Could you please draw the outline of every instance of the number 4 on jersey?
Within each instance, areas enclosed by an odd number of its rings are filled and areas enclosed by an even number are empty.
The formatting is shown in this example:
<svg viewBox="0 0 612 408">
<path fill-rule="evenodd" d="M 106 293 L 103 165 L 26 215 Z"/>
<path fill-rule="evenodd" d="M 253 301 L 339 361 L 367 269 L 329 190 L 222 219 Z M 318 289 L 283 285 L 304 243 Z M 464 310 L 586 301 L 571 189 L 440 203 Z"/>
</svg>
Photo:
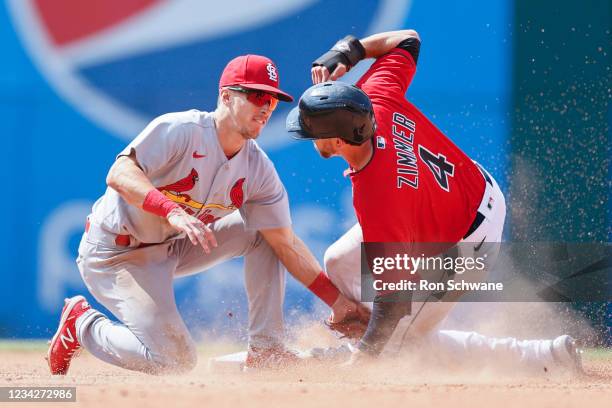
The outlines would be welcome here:
<svg viewBox="0 0 612 408">
<path fill-rule="evenodd" d="M 440 153 L 436 155 L 421 145 L 419 145 L 419 155 L 422 161 L 426 164 L 433 174 L 440 187 L 449 193 L 449 183 L 448 176 L 454 176 L 454 165 L 446 160 L 446 157 Z"/>
</svg>

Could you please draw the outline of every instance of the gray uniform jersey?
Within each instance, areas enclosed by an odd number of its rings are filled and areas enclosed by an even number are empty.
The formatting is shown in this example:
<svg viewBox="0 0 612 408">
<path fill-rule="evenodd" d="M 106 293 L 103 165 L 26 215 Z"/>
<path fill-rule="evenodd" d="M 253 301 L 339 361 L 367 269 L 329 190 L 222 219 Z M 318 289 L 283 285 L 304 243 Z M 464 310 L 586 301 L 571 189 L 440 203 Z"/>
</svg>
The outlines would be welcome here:
<svg viewBox="0 0 612 408">
<path fill-rule="evenodd" d="M 219 143 L 212 113 L 191 110 L 162 115 L 151 122 L 118 156 L 127 155 L 134 149 L 139 165 L 156 188 L 190 214 L 208 224 L 239 209 L 247 230 L 285 227 L 291 225 L 287 194 L 271 161 L 254 140 L 248 140 L 242 149 L 228 161 Z M 145 243 L 157 243 L 180 236 L 165 219 L 129 204 L 113 189 L 107 188 L 105 194 L 94 204 L 91 221 L 105 230 L 118 234 L 128 234 Z"/>
</svg>

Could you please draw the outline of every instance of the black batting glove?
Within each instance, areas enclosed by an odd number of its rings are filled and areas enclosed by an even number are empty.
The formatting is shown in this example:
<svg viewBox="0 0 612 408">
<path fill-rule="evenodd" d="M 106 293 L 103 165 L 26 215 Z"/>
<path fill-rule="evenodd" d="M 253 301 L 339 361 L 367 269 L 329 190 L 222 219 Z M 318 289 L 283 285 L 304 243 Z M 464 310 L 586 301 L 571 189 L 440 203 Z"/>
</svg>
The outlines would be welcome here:
<svg viewBox="0 0 612 408">
<path fill-rule="evenodd" d="M 358 39 L 352 35 L 348 35 L 339 41 L 328 51 L 313 62 L 312 66 L 325 66 L 328 70 L 330 74 L 333 73 L 339 63 L 344 64 L 347 68 L 347 72 L 361 60 L 365 57 L 365 49 Z"/>
</svg>

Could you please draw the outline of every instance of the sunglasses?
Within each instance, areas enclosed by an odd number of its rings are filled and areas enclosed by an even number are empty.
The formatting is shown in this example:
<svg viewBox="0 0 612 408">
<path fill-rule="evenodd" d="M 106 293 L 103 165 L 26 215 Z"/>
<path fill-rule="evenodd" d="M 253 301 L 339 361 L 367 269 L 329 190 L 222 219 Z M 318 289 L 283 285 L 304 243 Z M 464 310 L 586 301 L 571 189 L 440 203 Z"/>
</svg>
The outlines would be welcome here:
<svg viewBox="0 0 612 408">
<path fill-rule="evenodd" d="M 240 87 L 230 86 L 229 85 L 228 89 L 246 94 L 247 100 L 256 106 L 261 107 L 268 103 L 270 106 L 270 110 L 275 110 L 278 104 L 279 100 L 272 94 L 261 91 L 248 89 Z"/>
</svg>

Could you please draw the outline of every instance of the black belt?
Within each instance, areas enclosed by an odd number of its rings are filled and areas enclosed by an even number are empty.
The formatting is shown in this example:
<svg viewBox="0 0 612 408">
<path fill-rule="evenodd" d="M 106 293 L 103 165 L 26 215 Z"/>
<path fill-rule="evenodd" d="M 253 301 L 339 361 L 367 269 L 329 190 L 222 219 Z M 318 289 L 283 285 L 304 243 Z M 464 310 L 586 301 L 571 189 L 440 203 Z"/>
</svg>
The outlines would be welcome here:
<svg viewBox="0 0 612 408">
<path fill-rule="evenodd" d="M 468 231 L 463 238 L 465 239 L 470 235 L 481 225 L 486 216 L 479 211 L 477 211 L 475 218 Z M 492 180 L 484 169 L 477 163 L 475 163 L 477 167 L 483 176 L 485 180 L 489 185 L 493 186 Z"/>
</svg>

